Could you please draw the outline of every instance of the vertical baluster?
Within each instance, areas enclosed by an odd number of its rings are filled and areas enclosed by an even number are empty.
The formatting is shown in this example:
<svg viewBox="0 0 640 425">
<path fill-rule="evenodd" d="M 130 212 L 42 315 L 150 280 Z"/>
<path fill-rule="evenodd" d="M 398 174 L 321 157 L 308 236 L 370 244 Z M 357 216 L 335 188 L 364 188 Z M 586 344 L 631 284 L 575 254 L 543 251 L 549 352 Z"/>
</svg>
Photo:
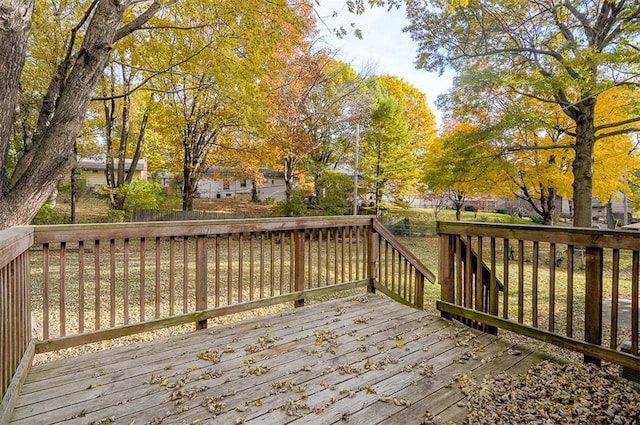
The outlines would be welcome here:
<svg viewBox="0 0 640 425">
<path fill-rule="evenodd" d="M 227 305 L 231 305 L 232 303 L 232 257 L 231 234 L 227 234 Z"/>
<path fill-rule="evenodd" d="M 249 298 L 252 302 L 254 298 L 254 243 L 255 235 L 252 231 L 249 236 L 249 294 Z"/>
<path fill-rule="evenodd" d="M 318 253 L 317 262 L 317 276 L 318 286 L 320 287 L 322 283 L 322 258 L 323 236 L 323 229 L 319 229 L 317 243 L 317 249 Z"/>
<path fill-rule="evenodd" d="M 215 297 L 215 304 L 214 302 L 215 307 L 220 307 L 220 295 L 221 297 L 220 290 L 220 238 L 219 234 L 214 236 L 215 244 L 215 291 L 214 289 Z"/>
<path fill-rule="evenodd" d="M 482 237 L 478 236 L 477 241 L 477 250 L 476 255 L 477 259 L 476 266 L 476 277 L 475 300 L 475 309 L 478 311 L 484 311 L 483 302 L 484 286 L 483 271 L 484 273 L 482 256 L 483 250 L 483 241 Z"/>
<path fill-rule="evenodd" d="M 60 326 L 59 335 L 62 336 L 66 335 L 66 267 L 66 242 L 60 242 L 60 274 L 59 297 L 59 308 Z"/>
<path fill-rule="evenodd" d="M 464 306 L 467 308 L 473 308 L 473 299 L 474 301 L 473 292 L 474 286 L 473 281 L 473 277 L 474 269 L 473 271 L 472 250 L 472 239 L 471 235 L 466 237 L 465 252 L 465 277 L 464 288 Z"/>
<path fill-rule="evenodd" d="M 619 249 L 613 249 L 612 256 L 612 285 L 611 308 L 611 316 L 610 327 L 611 333 L 610 344 L 610 348 L 614 350 L 617 349 L 618 329 L 618 314 L 619 292 L 619 263 L 620 253 Z"/>
<path fill-rule="evenodd" d="M 183 313 L 187 313 L 189 310 L 188 285 L 189 280 L 188 265 L 189 261 L 188 244 L 188 237 L 184 235 L 183 240 L 183 280 L 182 284 L 183 306 Z"/>
<path fill-rule="evenodd" d="M 101 299 L 100 276 L 100 241 L 95 239 L 94 244 L 94 309 L 95 307 L 94 316 L 95 321 L 94 325 L 94 329 L 97 330 L 101 329 Z"/>
<path fill-rule="evenodd" d="M 346 235 L 345 229 L 343 226 L 341 229 L 341 277 L 342 283 L 346 281 L 345 257 L 345 247 L 346 239 L 345 241 Z"/>
<path fill-rule="evenodd" d="M 638 356 L 639 333 L 639 298 L 640 294 L 639 287 L 640 259 L 640 252 L 634 249 L 632 257 L 632 303 L 631 346 L 632 344 L 631 352 L 633 355 Z"/>
<path fill-rule="evenodd" d="M 139 272 L 140 280 L 140 286 L 139 290 L 140 294 L 140 312 L 139 310 L 140 322 L 145 321 L 146 313 L 146 253 L 146 242 L 145 238 L 140 238 L 140 268 Z"/>
<path fill-rule="evenodd" d="M 503 318 L 508 320 L 509 316 L 509 270 L 510 252 L 509 239 L 505 238 L 503 242 L 504 243 L 503 248 L 503 307 Z"/>
<path fill-rule="evenodd" d="M 265 298 L 264 283 L 265 283 L 264 279 L 265 261 L 265 252 L 264 254 L 265 246 L 265 234 L 263 230 L 260 235 L 260 268 L 259 272 L 260 286 L 260 297 L 261 299 Z"/>
<path fill-rule="evenodd" d="M 79 323 L 78 321 L 79 328 L 79 332 L 83 334 L 85 327 L 85 306 L 84 302 L 85 294 L 84 259 L 84 241 L 79 241 L 78 244 L 78 295 Z"/>
<path fill-rule="evenodd" d="M 295 245 L 294 232 L 290 230 L 289 235 L 289 266 L 290 264 L 289 271 L 289 292 L 295 291 L 295 269 L 294 264 L 295 266 Z"/>
<path fill-rule="evenodd" d="M 174 316 L 175 312 L 175 237 L 171 236 L 169 240 L 169 312 L 170 316 Z"/>
<path fill-rule="evenodd" d="M 355 248 L 356 260 L 355 267 L 356 279 L 360 279 L 362 278 L 360 274 L 360 227 L 356 225 L 355 230 L 356 235 Z"/>
<path fill-rule="evenodd" d="M 532 326 L 537 327 L 538 325 L 538 291 L 539 269 L 539 242 L 534 240 L 533 245 L 532 275 Z"/>
<path fill-rule="evenodd" d="M 130 305 L 129 296 L 129 262 L 130 258 L 129 247 L 129 239 L 125 237 L 124 241 L 123 252 L 124 257 L 123 260 L 123 309 L 124 323 L 125 325 L 129 324 L 129 303 Z"/>
<path fill-rule="evenodd" d="M 403 290 L 404 298 L 405 300 L 409 300 L 408 295 L 408 276 L 409 272 L 408 267 L 408 262 L 407 260 L 403 258 L 403 266 L 404 264 L 403 271 Z"/>
<path fill-rule="evenodd" d="M 455 237 L 455 276 L 456 280 L 455 295 L 455 303 L 461 306 L 463 302 L 463 275 L 464 275 L 462 263 L 463 263 L 462 254 L 462 245 L 461 238 L 458 234 Z"/>
<path fill-rule="evenodd" d="M 110 238 L 110 252 L 109 256 L 110 264 L 110 326 L 113 327 L 115 326 L 117 305 L 116 304 L 116 253 L 115 240 Z"/>
<path fill-rule="evenodd" d="M 394 247 L 392 247 L 391 258 L 391 289 L 394 293 L 396 290 L 396 265 L 395 263 L 396 251 Z"/>
<path fill-rule="evenodd" d="M 326 248 L 325 257 L 325 286 L 329 286 L 330 264 L 330 245 L 331 233 L 330 229 L 327 228 Z"/>
<path fill-rule="evenodd" d="M 284 271 L 285 259 L 284 261 L 285 249 L 285 235 L 283 230 L 281 233 L 280 231 L 280 283 L 280 295 L 284 294 L 284 280 L 285 278 Z"/>
<path fill-rule="evenodd" d="M 555 327 L 555 277 L 556 255 L 556 243 L 550 243 L 549 264 L 550 269 L 549 270 L 549 331 L 554 333 Z"/>
<path fill-rule="evenodd" d="M 518 322 L 523 324 L 524 318 L 524 241 L 519 239 L 518 244 Z"/>
<path fill-rule="evenodd" d="M 339 265 L 338 258 L 338 241 L 339 229 L 334 229 L 334 275 L 333 284 L 339 283 L 338 282 L 339 271 L 338 266 Z"/>
<path fill-rule="evenodd" d="M 154 307 L 154 314 L 156 319 L 160 318 L 161 314 L 161 249 L 161 241 L 159 237 L 155 237 L 155 284 Z"/>
<path fill-rule="evenodd" d="M 313 286 L 312 273 L 313 269 L 312 252 L 313 234 L 315 229 L 310 229 L 309 233 L 308 244 L 308 266 L 307 281 L 308 288 L 312 288 Z"/>
<path fill-rule="evenodd" d="M 496 240 L 493 236 L 490 239 L 490 271 L 489 294 L 489 312 L 491 315 L 498 316 L 498 300 L 499 296 L 498 291 L 496 271 Z"/>
<path fill-rule="evenodd" d="M 349 230 L 349 241 L 348 246 L 349 266 L 349 281 L 353 281 L 353 266 L 352 247 L 353 233 L 353 229 L 350 225 Z"/>
<path fill-rule="evenodd" d="M 567 320 L 567 336 L 572 337 L 573 335 L 573 294 L 574 272 L 574 245 L 568 245 L 567 250 Z"/>
<path fill-rule="evenodd" d="M 275 295 L 275 233 L 270 231 L 270 295 L 273 296 Z"/>
<path fill-rule="evenodd" d="M 249 236 L 249 294 L 249 298 L 252 302 L 254 298 L 254 243 L 255 235 L 252 231 Z"/>
<path fill-rule="evenodd" d="M 389 265 L 388 261 L 389 251 L 389 244 L 385 239 L 384 242 L 385 247 L 384 264 L 384 285 L 388 287 L 389 287 Z"/>
<path fill-rule="evenodd" d="M 243 301 L 243 242 L 243 233 L 238 234 L 238 295 L 237 302 L 240 303 Z"/>
</svg>

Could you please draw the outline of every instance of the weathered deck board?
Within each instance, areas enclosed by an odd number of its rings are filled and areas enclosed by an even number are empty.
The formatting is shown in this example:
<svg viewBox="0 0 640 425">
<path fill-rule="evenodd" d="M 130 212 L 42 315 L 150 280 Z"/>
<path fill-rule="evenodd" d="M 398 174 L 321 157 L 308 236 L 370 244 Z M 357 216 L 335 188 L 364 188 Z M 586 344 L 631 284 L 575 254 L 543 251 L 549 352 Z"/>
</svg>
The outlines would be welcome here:
<svg viewBox="0 0 640 425">
<path fill-rule="evenodd" d="M 383 423 L 394 424 L 417 423 L 427 410 L 449 420 L 458 421 L 465 417 L 466 409 L 457 404 L 465 398 L 453 381 L 458 374 L 471 371 L 480 375 L 508 369 L 521 371 L 544 358 L 532 351 L 394 302 L 382 296 L 365 295 L 303 307 L 277 314 L 154 341 L 150 341 L 32 367 L 10 423 L 21 424 L 85 424 L 109 418 L 116 423 L 191 423 L 201 419 L 205 423 L 230 424 L 247 422 L 253 424 L 315 423 L 320 424 L 339 423 L 368 424 Z M 209 360 L 197 357 L 208 350 L 218 352 Z M 512 355 L 509 350 L 517 350 L 522 354 Z"/>
</svg>

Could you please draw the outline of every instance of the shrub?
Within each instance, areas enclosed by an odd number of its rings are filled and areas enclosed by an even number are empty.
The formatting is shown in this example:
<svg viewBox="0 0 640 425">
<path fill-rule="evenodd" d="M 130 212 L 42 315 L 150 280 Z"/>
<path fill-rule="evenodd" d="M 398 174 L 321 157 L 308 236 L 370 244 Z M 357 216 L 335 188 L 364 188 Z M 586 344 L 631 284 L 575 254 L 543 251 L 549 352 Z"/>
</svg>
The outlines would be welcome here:
<svg viewBox="0 0 640 425">
<path fill-rule="evenodd" d="M 324 171 L 316 182 L 320 195 L 318 198 L 318 205 L 326 215 L 337 215 L 348 214 L 351 210 L 351 200 L 353 189 L 353 181 L 349 176 L 333 171 Z"/>
<path fill-rule="evenodd" d="M 138 179 L 124 185 L 119 189 L 120 193 L 126 197 L 124 209 L 127 213 L 131 213 L 135 209 L 158 209 L 165 196 L 163 187 L 161 186 L 159 182 L 152 182 L 142 179 Z"/>
<path fill-rule="evenodd" d="M 276 203 L 273 208 L 274 212 L 277 216 L 285 216 L 289 217 L 296 216 L 303 216 L 306 214 L 307 210 L 306 206 L 304 202 L 304 193 L 299 189 L 292 189 L 290 192 L 289 199 Z"/>
<path fill-rule="evenodd" d="M 466 205 L 463 207 L 463 211 L 472 212 L 476 212 L 478 211 L 477 207 L 476 207 L 472 205 Z"/>
<path fill-rule="evenodd" d="M 64 224 L 70 222 L 70 217 L 63 212 L 54 208 L 47 202 L 40 209 L 32 221 L 33 225 Z"/>
</svg>

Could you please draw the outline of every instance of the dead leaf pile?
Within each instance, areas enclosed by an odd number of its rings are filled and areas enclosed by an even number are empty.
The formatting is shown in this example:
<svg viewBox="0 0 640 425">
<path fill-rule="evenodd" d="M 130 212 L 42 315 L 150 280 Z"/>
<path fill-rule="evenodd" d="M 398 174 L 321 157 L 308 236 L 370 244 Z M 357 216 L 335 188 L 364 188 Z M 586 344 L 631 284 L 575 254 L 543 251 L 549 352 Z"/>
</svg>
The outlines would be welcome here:
<svg viewBox="0 0 640 425">
<path fill-rule="evenodd" d="M 560 364 L 548 362 L 543 362 L 531 368 L 526 374 L 514 376 L 504 373 L 485 377 L 482 382 L 477 382 L 474 378 L 464 375 L 458 380 L 458 384 L 467 396 L 470 413 L 467 418 L 467 424 L 607 424 L 623 425 L 640 423 L 640 390 L 606 371 L 595 366 L 581 363 Z"/>
</svg>

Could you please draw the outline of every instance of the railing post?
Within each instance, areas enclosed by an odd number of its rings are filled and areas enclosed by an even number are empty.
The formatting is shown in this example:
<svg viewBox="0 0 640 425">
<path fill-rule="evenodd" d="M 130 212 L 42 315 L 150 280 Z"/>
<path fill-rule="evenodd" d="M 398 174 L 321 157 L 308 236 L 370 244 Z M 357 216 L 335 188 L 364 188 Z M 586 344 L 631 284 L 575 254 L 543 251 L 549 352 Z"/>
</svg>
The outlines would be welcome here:
<svg viewBox="0 0 640 425">
<path fill-rule="evenodd" d="M 304 289 L 305 255 L 305 232 L 297 229 L 292 235 L 294 239 L 295 258 L 294 289 L 297 292 L 302 292 Z M 299 307 L 304 306 L 304 298 L 302 298 L 294 301 L 294 306 Z"/>
<path fill-rule="evenodd" d="M 196 239 L 196 245 L 195 286 L 196 310 L 201 311 L 207 309 L 207 240 L 207 236 L 203 235 L 199 235 Z M 207 328 L 207 320 L 203 320 L 196 323 L 196 329 L 203 329 Z"/>
<path fill-rule="evenodd" d="M 602 339 L 602 317 L 603 303 L 602 299 L 603 289 L 603 248 L 586 247 L 585 282 L 585 341 L 592 344 L 601 345 Z M 585 362 L 600 365 L 600 359 L 585 354 L 584 359 Z"/>
<path fill-rule="evenodd" d="M 441 300 L 446 302 L 453 303 L 455 299 L 454 276 L 454 266 L 455 260 L 454 241 L 455 235 L 441 234 L 439 237 L 439 243 L 438 278 L 441 288 Z M 441 316 L 450 320 L 451 316 L 449 313 L 441 312 Z"/>
<path fill-rule="evenodd" d="M 368 293 L 375 293 L 375 279 L 377 275 L 377 271 L 379 252 L 378 234 L 374 231 L 373 226 L 369 227 L 368 250 L 368 266 L 367 277 L 369 281 L 367 289 Z"/>
<path fill-rule="evenodd" d="M 416 287 L 416 307 L 423 311 L 424 308 L 424 286 L 425 278 L 423 274 L 417 270 L 415 271 Z"/>
</svg>

